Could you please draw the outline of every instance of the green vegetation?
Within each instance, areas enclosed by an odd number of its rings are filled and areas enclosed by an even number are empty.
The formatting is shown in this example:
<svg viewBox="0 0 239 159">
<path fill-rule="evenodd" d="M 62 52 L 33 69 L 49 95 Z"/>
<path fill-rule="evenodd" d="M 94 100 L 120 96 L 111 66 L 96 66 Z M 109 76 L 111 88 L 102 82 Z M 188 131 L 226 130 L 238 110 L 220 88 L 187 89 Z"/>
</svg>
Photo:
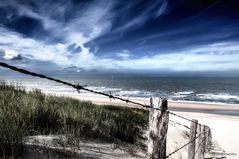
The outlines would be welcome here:
<svg viewBox="0 0 239 159">
<path fill-rule="evenodd" d="M 44 94 L 38 90 L 28 92 L 23 88 L 18 86 L 8 85 L 4 83 L 0 83 L 0 156 L 18 156 L 22 150 L 22 141 L 25 136 L 33 135 L 62 134 L 67 134 L 70 140 L 68 141 L 73 143 L 82 137 L 94 138 L 108 140 L 118 140 L 131 143 L 136 143 L 142 133 L 141 130 L 147 126 L 148 120 L 148 113 L 144 110 L 110 106 L 97 106 L 89 102 L 84 102 L 70 98 L 63 97 L 49 96 Z"/>
</svg>

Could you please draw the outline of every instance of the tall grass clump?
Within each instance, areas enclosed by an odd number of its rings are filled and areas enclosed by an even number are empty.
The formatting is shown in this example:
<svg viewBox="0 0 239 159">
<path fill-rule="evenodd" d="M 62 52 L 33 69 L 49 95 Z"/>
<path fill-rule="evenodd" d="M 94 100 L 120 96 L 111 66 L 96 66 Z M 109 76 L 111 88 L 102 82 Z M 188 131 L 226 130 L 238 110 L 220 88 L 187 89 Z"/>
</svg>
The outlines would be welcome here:
<svg viewBox="0 0 239 159">
<path fill-rule="evenodd" d="M 24 90 L 19 87 L 9 86 L 5 85 L 5 83 L 1 83 L 0 86 L 0 156 L 16 156 L 20 154 L 22 147 L 22 141 L 23 137 L 27 135 L 28 127 L 27 129 L 28 125 L 25 120 L 23 115 L 25 112 L 24 107 L 20 107 L 22 99 L 21 100 L 22 95 L 27 93 Z"/>
<path fill-rule="evenodd" d="M 62 134 L 67 134 L 69 143 L 74 143 L 83 137 L 102 139 L 107 140 L 118 140 L 131 143 L 136 143 L 137 139 L 141 137 L 141 130 L 147 126 L 148 121 L 148 113 L 144 110 L 110 106 L 97 106 L 89 102 L 85 102 L 70 98 L 52 96 L 43 94 L 40 90 L 36 90 L 28 92 L 24 89 L 18 86 L 8 85 L 4 83 L 0 83 L 0 156 L 8 156 L 6 155 L 15 156 L 20 155 L 22 148 L 22 144 L 23 138 L 29 135 L 47 135 L 51 134 L 55 135 Z"/>
</svg>

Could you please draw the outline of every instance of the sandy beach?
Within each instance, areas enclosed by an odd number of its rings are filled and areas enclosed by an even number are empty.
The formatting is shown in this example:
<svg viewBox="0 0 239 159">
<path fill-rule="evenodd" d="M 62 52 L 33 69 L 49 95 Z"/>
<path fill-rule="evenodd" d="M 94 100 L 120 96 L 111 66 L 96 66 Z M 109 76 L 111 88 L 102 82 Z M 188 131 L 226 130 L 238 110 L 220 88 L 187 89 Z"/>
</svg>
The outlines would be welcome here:
<svg viewBox="0 0 239 159">
<path fill-rule="evenodd" d="M 239 105 L 231 104 L 226 104 L 204 103 L 188 102 L 184 102 L 168 101 L 169 110 L 173 111 L 178 114 L 191 119 L 197 119 L 201 123 L 207 125 L 211 128 L 213 140 L 223 149 L 226 157 L 230 159 L 239 159 L 239 147 L 238 149 L 239 141 L 238 135 L 239 133 Z M 86 96 L 79 94 L 64 94 L 58 93 L 53 95 L 64 96 L 86 101 L 90 101 L 96 104 L 101 105 L 107 105 L 124 106 L 129 107 L 140 108 L 140 107 L 132 104 L 128 104 L 117 100 L 111 100 L 105 97 L 99 96 Z M 168 142 L 172 142 L 169 145 L 173 144 L 178 136 L 175 133 L 175 128 L 169 127 Z M 170 115 L 170 119 L 184 124 L 185 125 L 190 126 L 190 122 L 175 116 Z M 137 98 L 132 98 L 132 100 L 139 102 L 143 104 L 149 104 L 149 99 Z M 167 151 L 169 152 L 173 151 L 174 147 L 170 146 Z"/>
</svg>

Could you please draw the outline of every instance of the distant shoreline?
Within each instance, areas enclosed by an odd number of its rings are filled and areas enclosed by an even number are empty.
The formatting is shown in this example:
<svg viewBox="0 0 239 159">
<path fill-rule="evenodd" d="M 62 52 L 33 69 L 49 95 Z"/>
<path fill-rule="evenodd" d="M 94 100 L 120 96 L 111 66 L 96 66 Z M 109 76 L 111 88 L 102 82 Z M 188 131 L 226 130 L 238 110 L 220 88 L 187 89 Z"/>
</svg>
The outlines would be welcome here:
<svg viewBox="0 0 239 159">
<path fill-rule="evenodd" d="M 202 101 L 198 101 L 182 100 L 174 100 L 168 99 L 168 102 L 173 103 L 178 103 L 195 104 L 206 105 L 223 106 L 234 106 L 239 107 L 239 104 L 226 103 L 220 102 L 216 102 Z M 58 92 L 53 92 L 41 90 L 45 93 L 51 95 L 63 95 L 63 96 L 65 95 L 71 97 L 71 96 L 75 96 L 86 97 L 88 99 L 90 97 L 94 98 L 92 97 L 101 98 L 105 98 L 104 96 L 92 94 L 92 95 L 81 93 L 83 94 L 79 93 L 80 94 L 74 93 Z M 149 102 L 149 98 L 145 97 L 130 97 L 131 100 L 135 100 L 144 101 L 144 102 L 148 100 Z M 123 96 L 119 96 L 126 99 L 128 98 L 124 96 Z M 116 100 L 115 100 L 116 102 L 118 101 Z"/>
<path fill-rule="evenodd" d="M 209 103 L 189 101 L 175 101 L 169 100 L 168 103 L 169 110 L 185 112 L 195 112 L 211 114 L 226 115 L 235 116 L 239 116 L 239 105 L 237 104 L 233 104 L 213 103 Z M 127 107 L 142 108 L 142 107 L 132 104 L 127 103 L 117 100 L 111 100 L 108 98 L 103 96 L 95 95 L 85 95 L 73 93 L 61 93 L 57 92 L 55 93 L 49 92 L 45 92 L 46 94 L 60 96 L 69 97 L 85 101 L 89 101 L 95 104 L 100 105 L 107 105 L 122 106 Z M 144 104 L 149 105 L 149 98 L 130 98 L 131 100 Z"/>
<path fill-rule="evenodd" d="M 210 105 L 223 106 L 227 105 L 228 106 L 235 106 L 239 107 L 239 104 L 224 103 L 220 102 L 213 102 L 201 101 L 197 101 L 183 100 L 168 100 L 169 102 L 176 103 L 182 103 L 197 104 L 205 104 Z"/>
</svg>

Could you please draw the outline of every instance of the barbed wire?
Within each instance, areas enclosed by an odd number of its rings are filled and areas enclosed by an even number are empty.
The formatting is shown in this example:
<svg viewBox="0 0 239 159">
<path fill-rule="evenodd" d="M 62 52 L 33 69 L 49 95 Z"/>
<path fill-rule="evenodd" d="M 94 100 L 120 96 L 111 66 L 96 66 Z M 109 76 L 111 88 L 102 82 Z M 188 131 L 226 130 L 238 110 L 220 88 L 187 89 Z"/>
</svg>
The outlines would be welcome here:
<svg viewBox="0 0 239 159">
<path fill-rule="evenodd" d="M 172 120 L 168 120 L 171 122 L 184 127 L 190 130 L 191 129 L 187 126 L 178 122 Z"/>
<path fill-rule="evenodd" d="M 174 112 L 167 110 L 169 114 L 176 116 L 182 119 L 186 120 L 190 122 L 192 122 L 201 126 L 203 125 L 199 123 L 194 121 L 194 120 L 189 119 L 187 118 L 174 113 Z"/>
<path fill-rule="evenodd" d="M 79 92 L 80 90 L 84 90 L 92 93 L 102 95 L 110 98 L 111 99 L 116 99 L 120 100 L 124 102 L 133 104 L 138 105 L 145 108 L 155 109 L 163 111 L 166 111 L 159 108 L 152 108 L 151 106 L 137 102 L 127 99 L 122 98 L 117 96 L 111 95 L 113 94 L 108 94 L 103 92 L 97 91 L 91 89 L 85 88 L 85 87 L 78 84 L 74 84 L 58 79 L 54 78 L 41 74 L 40 74 L 26 70 L 26 69 L 19 68 L 8 64 L 3 62 L 0 62 L 0 66 L 10 69 L 14 71 L 19 72 L 24 74 L 49 80 L 69 86 L 75 89 Z M 185 120 L 196 123 L 195 121 L 192 120 L 179 115 L 172 112 L 173 111 L 165 110 L 172 115 L 176 116 Z M 198 123 L 197 123 L 197 124 L 202 125 Z"/>
<path fill-rule="evenodd" d="M 185 144 L 179 148 L 175 150 L 166 156 L 166 158 L 167 158 L 174 154 L 180 150 L 187 146 L 191 143 L 193 142 L 198 138 L 204 133 L 210 132 L 208 131 L 204 132 L 202 132 L 196 137 L 192 140 Z"/>
<path fill-rule="evenodd" d="M 45 75 L 40 74 L 23 69 L 12 66 L 2 62 L 0 62 L 0 66 L 11 69 L 12 70 L 28 75 L 29 75 L 46 79 L 60 83 L 74 88 L 79 91 L 80 90 L 84 90 L 95 94 L 99 94 L 105 96 L 106 96 L 112 99 L 117 99 L 123 101 L 127 103 L 131 103 L 137 105 L 148 108 L 150 108 L 150 106 L 137 102 L 132 101 L 128 99 L 124 99 L 120 97 L 114 96 L 112 94 L 108 94 L 106 93 L 93 90 L 86 88 L 78 84 L 75 84 L 77 85 L 64 81 L 60 80 L 55 78 L 49 77 Z"/>
</svg>

